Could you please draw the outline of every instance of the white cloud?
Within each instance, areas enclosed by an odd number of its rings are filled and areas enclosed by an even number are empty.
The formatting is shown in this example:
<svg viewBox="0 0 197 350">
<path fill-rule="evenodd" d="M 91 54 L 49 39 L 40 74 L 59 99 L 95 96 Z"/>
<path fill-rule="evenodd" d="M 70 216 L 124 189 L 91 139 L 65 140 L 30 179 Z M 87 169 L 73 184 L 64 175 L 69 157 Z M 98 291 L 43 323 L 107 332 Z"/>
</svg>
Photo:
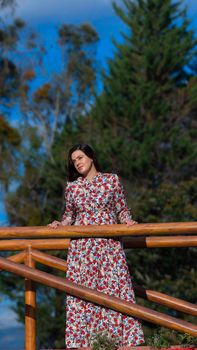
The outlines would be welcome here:
<svg viewBox="0 0 197 350">
<path fill-rule="evenodd" d="M 0 304 L 0 329 L 2 329 L 9 328 L 10 326 L 14 327 L 19 325 L 19 323 L 17 319 L 16 313 L 11 309 L 10 308 L 7 304 L 1 303 Z"/>
<path fill-rule="evenodd" d="M 25 19 L 29 19 L 39 21 L 41 20 L 46 21 L 50 20 L 55 22 L 58 20 L 70 21 L 87 18 L 87 20 L 91 18 L 95 18 L 101 15 L 105 15 L 106 11 L 112 13 L 112 9 L 111 0 L 96 0 L 98 1 L 90 0 L 41 0 L 37 1 L 33 0 L 19 0 L 16 10 L 16 14 L 20 17 Z"/>
<path fill-rule="evenodd" d="M 17 0 L 16 12 L 16 16 L 24 19 L 28 24 L 35 23 L 52 23 L 59 24 L 63 22 L 72 23 L 86 22 L 91 22 L 99 19 L 106 22 L 106 27 L 108 18 L 115 17 L 112 5 L 112 0 Z M 194 19 L 193 15 L 195 15 L 197 10 L 197 0 L 184 0 L 183 4 L 185 4 L 188 8 L 189 16 Z M 123 5 L 122 0 L 115 0 L 115 2 Z"/>
</svg>

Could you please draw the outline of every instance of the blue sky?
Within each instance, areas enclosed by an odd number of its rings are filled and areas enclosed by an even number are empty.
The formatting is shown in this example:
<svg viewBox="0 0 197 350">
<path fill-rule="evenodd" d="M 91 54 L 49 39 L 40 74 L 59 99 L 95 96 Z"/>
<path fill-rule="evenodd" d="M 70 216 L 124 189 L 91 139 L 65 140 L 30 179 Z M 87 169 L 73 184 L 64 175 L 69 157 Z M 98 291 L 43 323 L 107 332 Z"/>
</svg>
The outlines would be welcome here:
<svg viewBox="0 0 197 350">
<path fill-rule="evenodd" d="M 19 16 L 35 22 L 40 21 L 44 22 L 53 21 L 69 21 L 73 23 L 84 21 L 92 21 L 94 22 L 98 20 L 104 22 L 114 15 L 114 13 L 111 5 L 112 1 L 110 0 L 54 0 L 41 0 L 37 1 L 29 0 L 19 0 L 17 8 L 17 13 Z M 184 4 L 188 7 L 190 14 L 195 14 L 197 10 L 197 4 L 196 0 L 184 0 Z M 121 0 L 116 0 L 116 3 L 121 3 Z"/>
<path fill-rule="evenodd" d="M 79 24 L 85 22 L 91 23 L 99 34 L 100 40 L 98 46 L 98 58 L 102 67 L 106 62 L 107 58 L 113 56 L 113 46 L 111 42 L 112 37 L 119 41 L 121 40 L 120 31 L 125 31 L 125 26 L 115 14 L 111 4 L 111 0 L 20 0 L 16 9 L 15 16 L 25 20 L 28 25 L 34 29 L 39 30 L 48 46 L 52 45 L 55 38 L 55 29 L 63 23 Z M 23 331 L 18 326 L 15 314 L 9 309 L 10 301 L 6 300 L 0 300 L 0 330 L 5 333 L 0 334 L 0 349 L 5 348 L 10 349 L 14 341 L 13 340 L 10 333 L 16 334 L 16 329 L 18 329 L 18 346 L 23 346 Z M 192 22 L 192 26 L 195 31 L 197 37 L 197 0 L 184 0 L 184 4 L 188 7 L 188 15 Z M 8 225 L 2 200 L 0 197 L 0 226 Z M 53 68 L 54 61 L 52 56 L 51 58 L 50 67 Z M 13 328 L 10 332 L 10 323 L 12 323 Z M 121 3 L 121 1 L 119 0 L 115 2 Z"/>
<path fill-rule="evenodd" d="M 15 302 L 12 302 L 8 299 L 0 296 L 0 349 L 4 349 L 9 350 L 22 349 L 24 346 L 24 327 L 23 325 L 18 323 L 16 315 L 12 309 L 11 310 L 11 305 Z"/>
<path fill-rule="evenodd" d="M 55 31 L 62 23 L 75 24 L 80 24 L 86 22 L 90 23 L 95 28 L 98 33 L 100 38 L 98 48 L 98 56 L 101 61 L 100 63 L 102 66 L 107 58 L 112 56 L 113 52 L 113 46 L 111 42 L 112 37 L 115 37 L 118 41 L 121 40 L 120 30 L 125 30 L 125 26 L 115 14 L 113 9 L 111 0 L 54 0 L 41 0 L 37 1 L 29 0 L 19 0 L 15 12 L 15 16 L 24 19 L 29 28 L 38 30 L 41 33 L 46 45 L 52 48 L 55 38 L 56 40 Z M 118 0 L 115 2 L 119 3 L 122 1 Z"/>
<path fill-rule="evenodd" d="M 121 39 L 120 31 L 125 31 L 125 25 L 116 15 L 112 6 L 112 0 L 41 0 L 37 1 L 31 0 L 19 0 L 16 9 L 16 17 L 23 18 L 30 27 L 35 28 L 41 33 L 47 46 L 52 46 L 55 39 L 55 29 L 63 23 L 79 24 L 84 22 L 88 22 L 95 28 L 99 35 L 100 39 L 98 47 L 98 55 L 101 65 L 103 66 L 108 58 L 113 55 L 114 48 L 111 39 L 114 38 L 119 42 Z M 192 22 L 192 26 L 197 33 L 197 0 L 183 0 L 183 4 L 187 6 L 188 10 L 188 15 Z M 116 3 L 121 4 L 122 0 L 116 0 Z"/>
</svg>

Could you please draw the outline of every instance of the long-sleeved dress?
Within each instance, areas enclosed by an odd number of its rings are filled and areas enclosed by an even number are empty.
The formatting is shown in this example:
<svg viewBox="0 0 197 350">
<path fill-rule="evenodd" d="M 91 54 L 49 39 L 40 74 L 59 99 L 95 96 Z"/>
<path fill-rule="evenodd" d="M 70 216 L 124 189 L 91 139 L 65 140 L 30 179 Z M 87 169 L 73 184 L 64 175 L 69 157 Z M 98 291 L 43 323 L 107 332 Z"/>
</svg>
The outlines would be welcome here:
<svg viewBox="0 0 197 350">
<path fill-rule="evenodd" d="M 70 244 L 67 261 L 68 265 L 67 278 L 71 281 L 107 294 L 115 296 L 135 304 L 135 299 L 130 275 L 128 269 L 124 252 L 120 242 L 115 239 L 91 238 L 83 238 L 81 239 L 73 239 Z M 131 220 L 131 215 L 126 203 L 123 189 L 118 176 L 114 174 L 104 173 L 99 173 L 91 180 L 80 177 L 75 181 L 67 183 L 65 194 L 66 204 L 66 209 L 62 219 L 74 225 L 97 225 L 123 223 L 127 220 Z M 72 296 L 67 296 L 66 309 L 66 348 L 77 348 L 90 346 L 92 341 L 97 333 L 109 334 L 113 338 L 115 338 L 118 346 L 134 346 L 144 343 L 143 331 L 139 320 L 91 303 Z"/>
</svg>

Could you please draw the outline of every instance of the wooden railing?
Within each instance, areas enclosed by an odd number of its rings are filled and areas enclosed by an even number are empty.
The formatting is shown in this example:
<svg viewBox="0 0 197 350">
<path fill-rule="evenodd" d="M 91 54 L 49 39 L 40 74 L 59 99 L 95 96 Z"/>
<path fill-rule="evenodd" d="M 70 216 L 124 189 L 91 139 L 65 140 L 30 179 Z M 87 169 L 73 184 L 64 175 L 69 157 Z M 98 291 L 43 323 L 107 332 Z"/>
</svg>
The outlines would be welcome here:
<svg viewBox="0 0 197 350">
<path fill-rule="evenodd" d="M 7 258 L 0 257 L 0 268 L 25 278 L 25 302 L 26 306 L 25 319 L 25 346 L 26 350 L 36 350 L 36 298 L 35 281 L 88 301 L 107 307 L 127 315 L 134 316 L 153 323 L 162 326 L 192 335 L 197 337 L 197 326 L 193 324 L 141 306 L 137 304 L 133 304 L 120 299 L 88 288 L 71 282 L 70 281 L 36 269 L 36 262 L 67 272 L 67 263 L 63 260 L 40 251 L 38 250 L 65 250 L 69 247 L 70 238 L 86 237 L 122 237 L 121 239 L 125 248 L 154 247 L 186 247 L 197 246 L 197 222 L 186 222 L 182 223 L 140 224 L 129 227 L 123 225 L 83 226 L 73 226 L 61 227 L 54 230 L 48 227 L 8 227 L 0 228 L 0 251 L 22 251 Z M 197 306 L 191 303 L 154 291 L 135 286 L 135 291 L 137 295 L 146 299 L 182 312 L 197 316 Z M 23 262 L 25 266 L 21 265 Z"/>
</svg>

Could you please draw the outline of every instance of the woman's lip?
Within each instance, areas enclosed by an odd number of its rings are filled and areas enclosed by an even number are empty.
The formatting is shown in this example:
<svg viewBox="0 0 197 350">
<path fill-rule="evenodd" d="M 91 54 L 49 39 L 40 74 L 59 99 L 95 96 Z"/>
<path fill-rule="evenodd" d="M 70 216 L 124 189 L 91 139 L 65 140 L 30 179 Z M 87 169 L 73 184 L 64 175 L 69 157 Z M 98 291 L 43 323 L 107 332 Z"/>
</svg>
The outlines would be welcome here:
<svg viewBox="0 0 197 350">
<path fill-rule="evenodd" d="M 77 168 L 79 169 L 77 170 L 80 170 L 84 167 L 82 166 Z"/>
</svg>

